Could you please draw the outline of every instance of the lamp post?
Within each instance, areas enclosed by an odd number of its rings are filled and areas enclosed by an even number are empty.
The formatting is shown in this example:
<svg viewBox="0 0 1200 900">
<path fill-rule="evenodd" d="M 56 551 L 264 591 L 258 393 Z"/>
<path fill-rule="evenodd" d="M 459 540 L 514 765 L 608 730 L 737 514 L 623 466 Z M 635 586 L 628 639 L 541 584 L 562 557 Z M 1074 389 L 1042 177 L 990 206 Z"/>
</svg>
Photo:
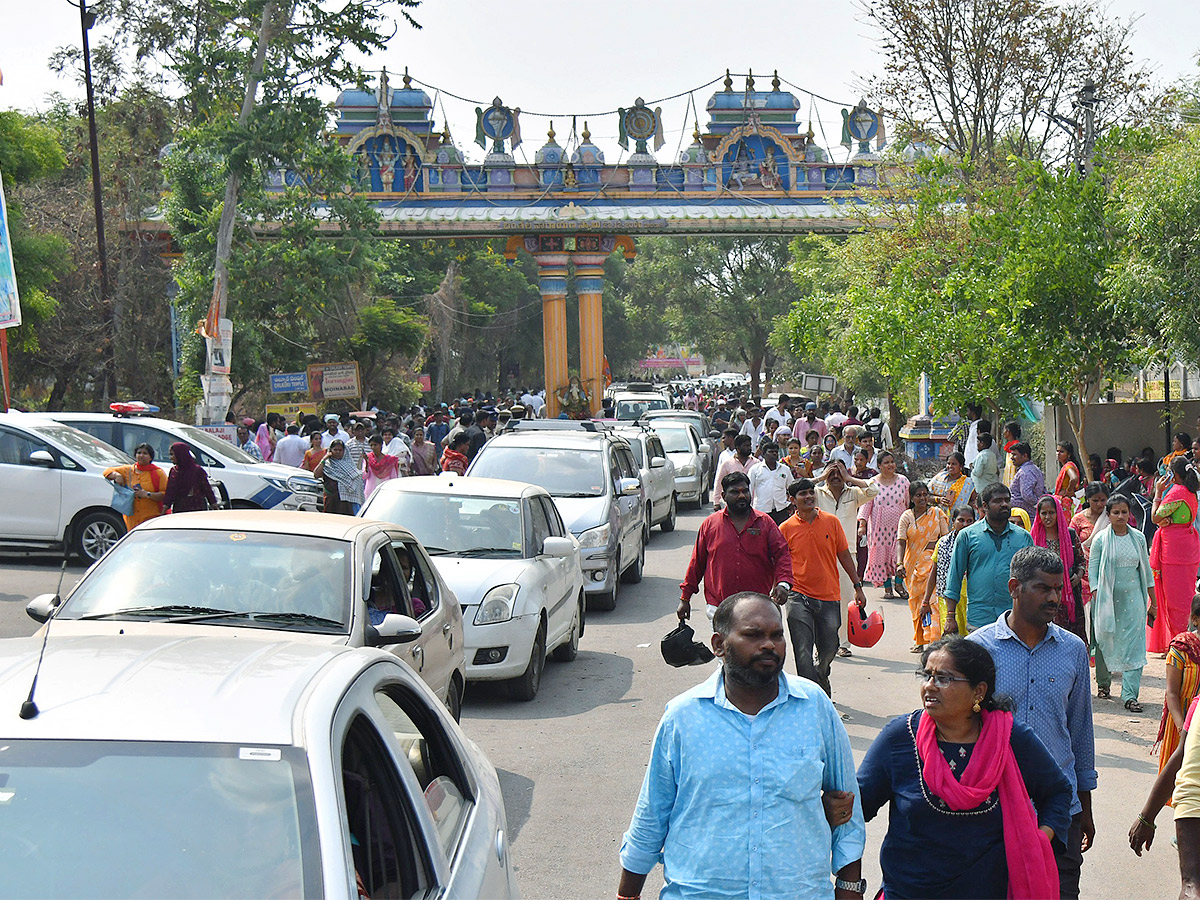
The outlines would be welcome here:
<svg viewBox="0 0 1200 900">
<path fill-rule="evenodd" d="M 88 9 L 87 0 L 81 0 L 77 3 L 67 0 L 80 10 L 82 45 L 87 105 L 94 208 L 96 224 L 101 310 L 104 332 L 102 345 L 104 393 L 105 399 L 115 400 L 117 388 L 115 350 L 115 318 L 109 291 L 106 256 L 103 203 L 100 175 L 94 93 L 91 70 L 88 32 L 96 21 L 96 14 Z"/>
</svg>

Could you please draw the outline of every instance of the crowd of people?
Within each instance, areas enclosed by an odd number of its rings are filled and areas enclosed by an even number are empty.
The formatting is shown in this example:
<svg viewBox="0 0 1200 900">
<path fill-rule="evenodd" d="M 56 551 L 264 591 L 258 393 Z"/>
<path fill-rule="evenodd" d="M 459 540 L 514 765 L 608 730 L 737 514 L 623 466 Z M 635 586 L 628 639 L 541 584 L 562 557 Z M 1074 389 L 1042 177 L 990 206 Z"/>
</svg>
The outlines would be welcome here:
<svg viewBox="0 0 1200 900">
<path fill-rule="evenodd" d="M 1155 816 L 1173 795 L 1184 897 L 1200 897 L 1200 742 L 1186 739 L 1200 688 L 1200 536 L 1196 528 L 1199 448 L 1182 432 L 1161 461 L 1145 450 L 1126 468 L 1117 449 L 1082 462 L 1070 441 L 1055 446 L 1059 471 L 1050 488 L 1017 421 L 1005 423 L 998 441 L 977 406 L 965 411 L 959 447 L 929 481 L 919 480 L 868 425 L 878 414 L 798 406 L 783 397 L 771 411 L 752 407 L 726 427 L 712 514 L 702 523 L 681 589 L 678 617 L 686 620 L 701 583 L 720 668 L 705 683 L 670 702 L 656 734 L 647 775 L 622 850 L 618 898 L 635 898 L 655 861 L 662 862 L 670 896 L 827 896 L 831 874 L 835 897 L 861 897 L 865 821 L 889 807 L 879 897 L 1078 897 L 1083 856 L 1096 836 L 1090 796 L 1097 785 L 1092 717 L 1092 666 L 1098 700 L 1112 700 L 1115 675 L 1125 711 L 1141 713 L 1140 685 L 1148 654 L 1165 654 L 1167 695 L 1158 736 L 1160 778 L 1130 829 L 1130 846 L 1139 854 L 1154 841 Z M 909 601 L 921 707 L 885 725 L 855 773 L 843 727 L 830 702 L 832 666 L 848 616 L 865 616 L 864 580 Z M 721 842 L 721 875 L 714 875 L 692 830 L 735 837 Z M 782 673 L 789 641 L 797 678 Z M 700 747 L 723 748 L 710 762 Z"/>
</svg>

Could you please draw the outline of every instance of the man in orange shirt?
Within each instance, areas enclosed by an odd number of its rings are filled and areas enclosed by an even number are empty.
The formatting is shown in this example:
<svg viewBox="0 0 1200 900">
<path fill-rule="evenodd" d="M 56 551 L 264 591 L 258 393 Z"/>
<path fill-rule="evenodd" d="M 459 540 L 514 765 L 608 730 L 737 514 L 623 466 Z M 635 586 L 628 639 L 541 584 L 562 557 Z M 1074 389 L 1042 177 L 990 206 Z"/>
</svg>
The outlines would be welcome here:
<svg viewBox="0 0 1200 900">
<path fill-rule="evenodd" d="M 838 564 L 847 572 L 853 584 L 855 599 L 865 609 L 866 601 L 855 560 L 850 553 L 845 531 L 837 517 L 817 509 L 814 483 L 808 479 L 801 479 L 787 488 L 796 513 L 779 525 L 791 553 L 793 573 L 792 586 L 787 605 L 787 620 L 798 675 L 816 682 L 830 695 L 829 670 L 838 646 L 838 630 L 841 618 Z M 817 659 L 814 664 L 814 647 Z"/>
</svg>

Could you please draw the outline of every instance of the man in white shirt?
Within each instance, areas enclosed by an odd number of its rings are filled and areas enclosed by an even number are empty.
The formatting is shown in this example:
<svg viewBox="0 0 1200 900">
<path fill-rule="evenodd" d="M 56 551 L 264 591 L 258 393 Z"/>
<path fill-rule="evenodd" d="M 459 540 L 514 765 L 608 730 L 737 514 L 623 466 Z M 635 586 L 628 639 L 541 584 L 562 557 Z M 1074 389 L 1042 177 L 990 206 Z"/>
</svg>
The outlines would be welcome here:
<svg viewBox="0 0 1200 900">
<path fill-rule="evenodd" d="M 753 407 L 748 413 L 744 423 L 741 428 L 740 434 L 750 436 L 752 441 L 752 446 L 757 446 L 760 442 L 765 432 L 765 427 L 763 415 L 763 411 L 758 407 Z"/>
<path fill-rule="evenodd" d="M 790 467 L 779 464 L 779 448 L 777 444 L 769 444 L 764 447 L 762 461 L 751 467 L 747 474 L 750 480 L 752 503 L 753 508 L 768 515 L 778 524 L 786 520 L 793 510 L 787 491 L 787 486 L 794 481 Z"/>
<path fill-rule="evenodd" d="M 349 434 L 340 427 L 340 416 L 331 413 L 325 416 L 326 429 L 322 434 L 322 445 L 327 451 L 331 443 L 335 440 L 342 440 L 344 444 L 349 442 L 350 438 Z"/>
<path fill-rule="evenodd" d="M 980 406 L 976 403 L 967 403 L 965 409 L 967 418 L 970 423 L 964 442 L 963 450 L 966 468 L 970 468 L 973 465 L 975 458 L 979 451 L 978 444 L 978 428 L 982 411 Z"/>
<path fill-rule="evenodd" d="M 858 539 L 858 514 L 860 509 L 880 492 L 880 486 L 873 481 L 861 480 L 849 474 L 849 467 L 844 468 L 838 463 L 831 463 L 814 481 L 818 482 L 815 490 L 816 504 L 818 509 L 836 516 L 843 527 L 849 547 L 856 548 Z M 839 570 L 841 614 L 838 657 L 851 657 L 846 630 L 847 603 L 854 597 L 855 584 L 844 571 Z"/>
<path fill-rule="evenodd" d="M 299 427 L 295 424 L 289 424 L 286 429 L 286 435 L 277 441 L 273 461 L 285 465 L 300 468 L 305 454 L 310 445 L 309 440 L 299 435 Z"/>
<path fill-rule="evenodd" d="M 775 420 L 781 427 L 788 426 L 791 420 L 791 417 L 788 410 L 789 398 L 787 394 L 781 394 L 777 405 L 766 412 L 765 418 Z"/>
<path fill-rule="evenodd" d="M 854 468 L 854 453 L 857 448 L 857 442 L 860 426 L 845 426 L 842 435 L 843 441 L 830 452 L 827 462 L 832 463 L 841 461 L 847 470 L 851 472 Z"/>
<path fill-rule="evenodd" d="M 829 431 L 842 426 L 850 418 L 842 412 L 839 405 L 834 404 L 831 413 L 825 417 L 825 423 Z"/>
<path fill-rule="evenodd" d="M 717 463 L 718 467 L 727 459 L 736 453 L 734 445 L 739 432 L 737 428 L 727 427 L 722 431 L 722 448 L 719 455 Z"/>
<path fill-rule="evenodd" d="M 877 449 L 889 450 L 893 449 L 893 442 L 889 424 L 883 417 L 879 408 L 872 408 L 869 412 L 868 419 L 864 426 L 874 438 L 874 443 Z"/>
</svg>

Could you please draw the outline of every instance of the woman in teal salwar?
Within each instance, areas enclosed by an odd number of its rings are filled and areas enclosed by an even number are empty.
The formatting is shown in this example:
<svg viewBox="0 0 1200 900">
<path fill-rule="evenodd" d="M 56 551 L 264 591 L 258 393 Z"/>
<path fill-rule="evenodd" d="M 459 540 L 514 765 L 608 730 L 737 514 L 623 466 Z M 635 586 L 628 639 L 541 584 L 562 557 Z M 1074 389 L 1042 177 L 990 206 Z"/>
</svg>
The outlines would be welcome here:
<svg viewBox="0 0 1200 900">
<path fill-rule="evenodd" d="M 1124 707 L 1133 713 L 1143 711 L 1138 699 L 1142 672 L 1146 661 L 1146 625 L 1156 614 L 1154 583 L 1146 542 L 1140 531 L 1129 526 L 1130 510 L 1128 498 L 1116 493 L 1105 506 L 1111 526 L 1093 539 L 1089 563 L 1089 581 L 1093 594 L 1091 605 L 1096 675 L 1099 698 L 1110 698 L 1112 672 L 1121 673 L 1121 694 Z"/>
</svg>

